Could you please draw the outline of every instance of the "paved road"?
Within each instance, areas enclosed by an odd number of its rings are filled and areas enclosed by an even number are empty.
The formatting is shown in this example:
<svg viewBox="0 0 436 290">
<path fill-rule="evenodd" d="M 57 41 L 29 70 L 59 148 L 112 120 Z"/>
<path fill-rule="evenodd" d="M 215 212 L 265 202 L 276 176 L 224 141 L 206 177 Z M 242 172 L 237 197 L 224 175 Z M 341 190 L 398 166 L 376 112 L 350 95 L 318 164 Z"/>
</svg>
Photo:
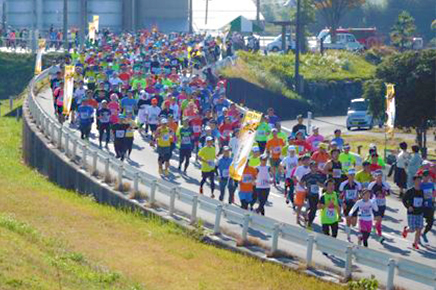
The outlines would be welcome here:
<svg viewBox="0 0 436 290">
<path fill-rule="evenodd" d="M 430 242 L 417 251 L 411 249 L 412 238 L 404 239 L 401 236 L 401 231 L 406 222 L 406 211 L 396 196 L 388 197 L 387 206 L 387 216 L 383 224 L 383 231 L 387 241 L 382 245 L 372 239 L 369 242 L 371 248 L 389 252 L 399 257 L 404 257 L 436 267 L 436 230 L 434 230 L 428 235 Z M 157 163 L 157 154 L 139 133 L 135 131 L 135 136 L 134 149 L 131 156 L 132 160 L 130 164 L 152 175 L 158 176 Z M 280 188 L 272 190 L 266 210 L 267 216 L 289 224 L 296 225 L 294 213 L 292 207 L 286 204 Z M 171 172 L 169 180 L 175 184 L 196 192 L 198 192 L 199 182 L 201 176 L 198 164 L 191 165 L 188 170 L 187 175 L 182 175 L 177 172 L 178 161 L 172 159 L 171 164 Z M 323 257 L 317 250 L 314 259 L 324 265 L 339 269 L 343 267 L 345 263 L 341 260 Z M 49 113 L 53 116 L 53 110 L 51 93 L 46 89 L 37 99 L 45 111 Z M 280 240 L 280 245 L 286 246 L 287 249 L 297 256 L 305 258 L 305 247 L 295 244 L 291 244 L 287 245 L 285 241 Z M 420 285 L 401 278 L 397 278 L 395 283 L 400 283 L 410 289 L 428 289 Z M 268 243 L 270 242 L 270 236 L 259 232 L 250 231 L 250 235 L 257 237 Z M 385 273 L 374 270 L 371 270 L 381 281 L 385 282 Z M 346 240 L 346 236 L 343 229 L 343 224 L 341 224 L 338 239 Z M 240 231 L 240 229 L 233 224 L 226 223 L 225 227 Z M 92 143 L 97 144 L 96 136 L 96 129 L 93 127 L 93 134 Z M 368 273 L 368 269 L 364 267 L 360 267 L 363 273 Z M 314 230 L 320 232 L 320 227 L 315 225 Z M 205 186 L 205 194 L 209 195 L 209 189 Z M 114 152 L 112 144 L 110 144 L 109 151 Z M 355 243 L 357 239 L 354 234 L 352 239 Z M 314 224 L 319 224 L 319 220 L 317 217 Z M 239 204 L 239 201 L 236 194 L 236 203 Z"/>
</svg>

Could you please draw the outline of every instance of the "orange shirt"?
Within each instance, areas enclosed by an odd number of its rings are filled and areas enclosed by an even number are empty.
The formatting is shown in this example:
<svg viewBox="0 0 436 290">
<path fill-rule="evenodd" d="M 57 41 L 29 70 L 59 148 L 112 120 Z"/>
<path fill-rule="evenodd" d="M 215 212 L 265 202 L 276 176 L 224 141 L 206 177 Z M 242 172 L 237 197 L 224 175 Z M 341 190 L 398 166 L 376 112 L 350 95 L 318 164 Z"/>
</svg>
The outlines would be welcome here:
<svg viewBox="0 0 436 290">
<path fill-rule="evenodd" d="M 173 134 L 171 136 L 171 142 L 176 142 L 177 140 L 175 133 L 176 132 L 178 131 L 178 124 L 176 122 L 172 121 L 171 123 L 170 121 L 168 125 L 171 130 L 172 130 Z"/>
<path fill-rule="evenodd" d="M 240 191 L 243 192 L 252 192 L 254 187 L 253 181 L 254 182 L 257 175 L 257 171 L 254 167 L 248 166 L 246 166 L 243 172 L 241 181 L 239 182 L 240 186 Z"/>
<path fill-rule="evenodd" d="M 279 159 L 281 155 L 282 149 L 282 148 L 285 144 L 283 140 L 283 139 L 276 137 L 278 138 L 273 138 L 268 141 L 266 145 L 267 150 L 271 152 L 272 156 L 272 159 Z"/>
<path fill-rule="evenodd" d="M 330 158 L 329 154 L 326 152 L 321 152 L 320 150 L 316 150 L 311 157 L 311 160 L 315 161 L 317 164 L 319 169 L 322 170 L 323 170 L 324 166 L 328 161 Z"/>
</svg>

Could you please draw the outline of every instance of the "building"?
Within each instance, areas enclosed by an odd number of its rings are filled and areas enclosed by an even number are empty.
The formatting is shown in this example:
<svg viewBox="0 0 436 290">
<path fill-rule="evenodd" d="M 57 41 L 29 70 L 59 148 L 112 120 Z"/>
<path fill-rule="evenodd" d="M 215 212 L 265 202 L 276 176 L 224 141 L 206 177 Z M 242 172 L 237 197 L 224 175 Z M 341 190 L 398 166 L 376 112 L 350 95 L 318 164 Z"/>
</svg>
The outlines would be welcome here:
<svg viewBox="0 0 436 290">
<path fill-rule="evenodd" d="M 88 21 L 91 21 L 93 15 L 99 15 L 100 19 L 100 28 L 109 28 L 114 31 L 130 30 L 146 28 L 156 25 L 163 31 L 188 31 L 189 27 L 189 0 L 68 0 L 68 27 L 74 27 L 81 28 L 82 26 L 87 27 Z M 34 27 L 40 31 L 46 31 L 52 26 L 56 28 L 63 28 L 63 22 L 64 0 L 6 0 L 6 9 L 5 13 L 7 26 L 15 28 L 30 28 Z"/>
</svg>

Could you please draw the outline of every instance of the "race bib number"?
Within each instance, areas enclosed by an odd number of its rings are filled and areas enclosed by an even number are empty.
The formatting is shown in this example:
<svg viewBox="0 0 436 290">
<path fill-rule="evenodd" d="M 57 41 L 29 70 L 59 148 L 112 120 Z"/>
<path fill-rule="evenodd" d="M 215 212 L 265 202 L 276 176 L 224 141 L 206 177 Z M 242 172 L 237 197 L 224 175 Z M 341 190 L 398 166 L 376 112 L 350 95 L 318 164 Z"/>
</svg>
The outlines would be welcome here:
<svg viewBox="0 0 436 290">
<path fill-rule="evenodd" d="M 334 208 L 328 208 L 326 211 L 326 216 L 330 219 L 332 219 L 336 217 L 336 213 Z"/>
<path fill-rule="evenodd" d="M 420 198 L 415 197 L 413 200 L 413 207 L 418 207 L 416 208 L 422 207 L 423 203 L 423 198 L 418 197 Z"/>
<path fill-rule="evenodd" d="M 298 151 L 299 153 L 304 151 L 304 146 L 298 146 Z"/>
<path fill-rule="evenodd" d="M 265 180 L 260 180 L 260 185 L 263 186 L 269 186 L 269 180 L 263 179 Z"/>
<path fill-rule="evenodd" d="M 200 133 L 201 131 L 201 126 L 195 125 L 193 127 L 193 132 L 196 133 Z"/>
<path fill-rule="evenodd" d="M 108 123 L 110 120 L 110 116 L 106 114 L 104 114 L 103 116 L 102 114 L 100 121 L 103 123 Z"/>
<path fill-rule="evenodd" d="M 215 167 L 215 161 L 214 160 L 210 160 L 208 161 L 207 162 L 208 166 L 211 167 Z"/>
<path fill-rule="evenodd" d="M 318 169 L 321 170 L 323 170 L 325 165 L 325 163 L 319 163 L 318 165 Z"/>
<path fill-rule="evenodd" d="M 230 170 L 226 169 L 222 171 L 222 177 L 226 178 L 229 177 L 229 171 Z"/>
<path fill-rule="evenodd" d="M 313 147 L 318 148 L 320 141 L 315 141 L 313 142 L 312 143 Z"/>
<path fill-rule="evenodd" d="M 317 185 L 311 185 L 310 188 L 310 192 L 313 194 L 319 194 L 319 186 Z"/>
<path fill-rule="evenodd" d="M 260 136 L 265 136 L 265 131 L 261 130 L 262 131 L 258 131 L 257 134 Z"/>
<path fill-rule="evenodd" d="M 116 130 L 115 132 L 115 136 L 118 138 L 123 138 L 125 135 L 125 131 L 123 130 Z"/>
<path fill-rule="evenodd" d="M 273 153 L 277 153 L 275 154 L 281 153 L 281 147 L 278 146 L 273 148 Z"/>
<path fill-rule="evenodd" d="M 376 201 L 377 205 L 380 206 L 385 206 L 386 204 L 386 199 L 377 198 Z"/>
<path fill-rule="evenodd" d="M 158 121 L 157 120 L 157 115 L 153 114 L 149 115 L 149 121 L 154 122 Z"/>
<path fill-rule="evenodd" d="M 344 167 L 349 168 L 347 167 L 351 167 L 351 162 L 344 162 Z"/>
<path fill-rule="evenodd" d="M 244 176 L 243 174 L 242 181 L 244 183 L 251 183 L 252 181 L 253 180 L 251 175 L 249 174 L 245 174 Z"/>
<path fill-rule="evenodd" d="M 162 139 L 164 141 L 169 141 L 170 137 L 170 134 L 163 134 Z"/>
<path fill-rule="evenodd" d="M 424 192 L 424 199 L 432 199 L 433 197 L 433 189 L 429 188 L 430 189 L 425 189 Z"/>
<path fill-rule="evenodd" d="M 81 118 L 84 119 L 88 119 L 89 117 L 89 113 L 87 112 L 81 112 L 80 115 Z"/>
<path fill-rule="evenodd" d="M 182 144 L 190 144 L 191 142 L 191 138 L 188 136 L 183 136 L 181 140 Z"/>
<path fill-rule="evenodd" d="M 363 217 L 370 217 L 371 215 L 371 209 L 369 208 L 361 208 L 360 211 L 360 216 Z"/>
<path fill-rule="evenodd" d="M 351 199 L 356 199 L 357 197 L 357 190 L 346 190 L 346 195 L 345 193 L 346 199 L 353 200 Z"/>
<path fill-rule="evenodd" d="M 340 169 L 333 169 L 333 178 L 340 178 L 342 174 L 342 170 Z"/>
</svg>

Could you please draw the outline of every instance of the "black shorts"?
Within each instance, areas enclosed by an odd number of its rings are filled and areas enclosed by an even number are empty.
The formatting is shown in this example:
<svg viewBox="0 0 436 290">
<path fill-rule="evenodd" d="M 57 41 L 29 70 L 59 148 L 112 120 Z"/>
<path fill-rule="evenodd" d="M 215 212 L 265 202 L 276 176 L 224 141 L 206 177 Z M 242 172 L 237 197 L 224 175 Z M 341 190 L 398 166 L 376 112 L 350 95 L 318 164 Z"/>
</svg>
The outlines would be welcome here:
<svg viewBox="0 0 436 290">
<path fill-rule="evenodd" d="M 386 207 L 387 206 L 378 206 L 378 211 L 374 212 L 374 216 L 377 217 L 379 216 L 383 218 L 385 213 Z"/>
<path fill-rule="evenodd" d="M 353 201 L 347 201 L 345 200 L 344 202 L 346 206 L 344 211 L 344 215 L 347 216 L 349 215 L 349 213 L 354 205 L 356 203 Z M 358 210 L 357 210 L 353 213 L 352 217 L 357 217 L 358 213 Z"/>
<path fill-rule="evenodd" d="M 102 123 L 98 122 L 97 124 L 97 128 L 99 131 L 103 131 L 111 129 L 110 128 L 110 123 Z"/>
<path fill-rule="evenodd" d="M 149 126 L 152 133 L 153 131 L 153 133 L 157 130 L 157 126 L 159 125 L 156 124 L 149 124 Z"/>
<path fill-rule="evenodd" d="M 179 155 L 181 159 L 185 158 L 189 158 L 187 159 L 191 158 L 192 150 L 190 149 L 180 149 L 179 151 Z"/>
<path fill-rule="evenodd" d="M 210 178 L 214 178 L 215 176 L 215 171 L 205 172 L 202 171 L 202 177 L 203 179 Z"/>
<path fill-rule="evenodd" d="M 158 155 L 158 161 L 161 162 L 168 162 L 171 158 L 171 148 L 169 147 L 159 147 L 159 145 L 157 149 Z"/>
</svg>

